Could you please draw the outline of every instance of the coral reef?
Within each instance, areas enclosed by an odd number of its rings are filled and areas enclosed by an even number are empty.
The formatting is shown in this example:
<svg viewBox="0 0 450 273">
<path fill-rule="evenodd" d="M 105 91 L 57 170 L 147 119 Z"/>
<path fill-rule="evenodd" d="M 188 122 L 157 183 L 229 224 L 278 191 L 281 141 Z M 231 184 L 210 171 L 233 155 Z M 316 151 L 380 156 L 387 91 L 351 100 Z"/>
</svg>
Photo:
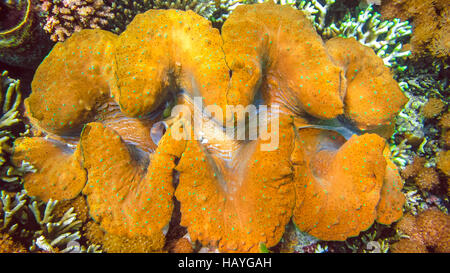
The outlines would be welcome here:
<svg viewBox="0 0 450 273">
<path fill-rule="evenodd" d="M 389 227 L 380 225 L 381 224 L 376 224 L 368 230 L 362 233 L 360 236 L 347 239 L 345 242 L 345 247 L 349 249 L 353 253 L 388 253 L 391 247 L 391 243 L 395 237 L 391 235 L 391 231 Z M 336 247 L 329 243 L 329 249 L 336 249 Z"/>
<path fill-rule="evenodd" d="M 449 33 L 449 19 L 450 5 L 448 1 L 444 0 L 382 0 L 381 13 L 384 18 L 399 18 L 403 20 L 412 20 L 414 27 L 411 43 L 412 51 L 416 57 L 420 57 L 430 55 L 437 58 L 446 58 L 449 56 L 450 44 L 448 33 Z"/>
<path fill-rule="evenodd" d="M 427 160 L 423 163 L 428 167 L 435 167 L 437 161 L 436 156 L 446 146 L 442 144 L 446 129 L 440 124 L 439 120 L 443 120 L 448 103 L 448 80 L 445 75 L 447 69 L 444 64 L 434 61 L 424 61 L 418 62 L 413 60 L 409 60 L 401 64 L 407 65 L 407 69 L 403 71 L 397 71 L 395 76 L 399 82 L 403 90 L 405 95 L 409 98 L 408 102 L 396 118 L 395 132 L 391 139 L 392 148 L 396 153 L 396 161 L 402 168 L 411 163 L 415 156 L 420 156 Z"/>
<path fill-rule="evenodd" d="M 404 192 L 406 199 L 404 212 L 414 215 L 418 215 L 432 207 L 436 207 L 444 213 L 448 213 L 449 204 L 448 191 L 448 176 L 439 167 L 439 155 L 444 153 L 448 148 L 445 143 L 446 129 L 442 122 L 445 118 L 445 114 L 448 110 L 448 73 L 448 66 L 439 60 L 409 58 L 411 59 L 401 61 L 401 65 L 405 65 L 407 69 L 400 71 L 396 71 L 395 77 L 399 82 L 409 101 L 397 117 L 395 132 L 391 139 L 391 146 L 395 153 L 395 161 L 401 170 L 402 177 L 405 179 Z M 416 242 L 412 242 L 405 239 L 394 245 L 391 251 L 416 251 L 423 250 L 424 246 L 418 246 Z M 411 246 L 411 250 L 406 249 Z"/>
<path fill-rule="evenodd" d="M 405 178 L 405 188 L 404 190 L 406 198 L 406 204 L 404 210 L 414 215 L 426 210 L 432 206 L 435 206 L 444 212 L 448 211 L 447 207 L 448 203 L 446 183 L 446 179 L 439 173 L 438 168 L 432 167 L 426 167 L 428 158 L 416 156 L 411 164 L 405 166 L 401 172 L 402 177 Z"/>
<path fill-rule="evenodd" d="M 420 213 L 418 216 L 406 215 L 396 224 L 397 229 L 403 234 L 408 236 L 408 238 L 402 239 L 398 242 L 392 245 L 391 252 L 403 252 L 422 253 L 431 251 L 434 252 L 440 252 L 447 253 L 450 251 L 449 247 L 450 224 L 450 216 L 436 209 L 432 208 Z"/>
<path fill-rule="evenodd" d="M 79 1 L 54 1 L 40 0 L 41 11 L 46 21 L 44 28 L 51 36 L 53 41 L 62 41 L 74 31 L 86 28 L 96 28 L 100 27 L 118 34 L 122 32 L 135 16 L 150 9 L 168 9 L 191 10 L 212 21 L 214 26 L 220 28 L 228 16 L 236 7 L 245 3 L 262 3 L 266 0 L 245 1 L 241 0 L 223 0 L 211 1 L 199 0 L 193 1 L 189 0 L 157 1 L 144 0 L 138 1 L 105 1 L 101 0 Z M 278 4 L 291 6 L 303 10 L 314 24 L 319 33 L 328 38 L 337 36 L 348 37 L 354 37 L 360 42 L 374 49 L 378 56 L 382 57 L 387 66 L 397 66 L 396 59 L 408 56 L 410 52 L 402 50 L 402 45 L 399 41 L 411 33 L 411 26 L 406 22 L 401 22 L 398 18 L 391 21 L 380 21 L 380 14 L 374 12 L 371 5 L 361 12 L 356 19 L 348 12 L 343 18 L 336 19 L 329 23 L 325 19 L 335 3 L 335 0 L 326 0 L 324 4 L 316 0 L 311 1 L 274 1 Z M 81 11 L 76 13 L 76 9 Z"/>
<path fill-rule="evenodd" d="M 90 215 L 97 224 L 90 226 L 93 242 L 104 231 L 103 247 L 108 251 L 162 251 L 173 208 L 173 197 L 180 201 L 181 225 L 186 226 L 192 242 L 199 241 L 204 247 L 226 252 L 259 252 L 261 243 L 270 248 L 279 242 L 291 217 L 299 228 L 321 239 L 342 241 L 369 228 L 375 222 L 390 224 L 401 217 L 404 198 L 400 191 L 403 185 L 384 138 L 391 136 L 394 117 L 406 102 L 406 98 L 381 58 L 353 38 L 332 38 L 324 44 L 305 15 L 289 5 L 263 4 L 238 6 L 225 22 L 220 34 L 207 20 L 191 11 L 151 10 L 136 16 L 120 36 L 101 30 L 82 30 L 56 46 L 39 67 L 32 82 L 32 94 L 25 100 L 26 114 L 32 123 L 35 136 L 18 139 L 14 147 L 14 160 L 17 165 L 27 162 L 38 170 L 25 176 L 25 188 L 31 195 L 46 201 L 51 213 L 51 199 L 72 199 L 82 194 L 86 197 Z M 265 104 L 279 109 L 260 110 L 257 115 L 266 117 L 279 142 L 276 149 L 266 149 L 268 142 L 261 133 L 254 139 L 236 140 L 217 125 L 223 117 L 209 116 L 204 108 L 193 103 L 199 95 L 204 105 L 213 105 L 224 111 L 227 106 Z M 174 112 L 163 121 L 165 109 L 172 97 L 192 111 L 194 116 Z M 182 140 L 174 136 L 200 119 L 205 122 L 204 126 L 187 132 Z M 167 127 L 161 138 L 152 138 L 153 125 L 162 123 Z M 35 245 L 48 250 L 54 249 L 53 241 L 38 239 Z M 236 121 L 231 127 L 234 133 L 243 125 Z M 173 184 L 175 171 L 179 177 L 179 183 Z M 72 219 L 71 210 L 63 218 Z M 194 139 L 201 132 L 202 139 Z"/>
</svg>

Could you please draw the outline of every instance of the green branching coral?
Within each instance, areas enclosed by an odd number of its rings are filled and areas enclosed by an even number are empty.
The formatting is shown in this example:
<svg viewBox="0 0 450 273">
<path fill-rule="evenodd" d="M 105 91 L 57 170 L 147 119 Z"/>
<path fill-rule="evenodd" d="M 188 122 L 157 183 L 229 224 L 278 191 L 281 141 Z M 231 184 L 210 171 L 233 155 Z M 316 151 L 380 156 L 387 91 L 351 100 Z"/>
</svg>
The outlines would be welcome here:
<svg viewBox="0 0 450 273">
<path fill-rule="evenodd" d="M 81 221 L 77 219 L 77 215 L 73 212 L 73 208 L 68 209 L 61 217 L 55 217 L 54 212 L 55 207 L 59 201 L 50 200 L 46 203 L 34 199 L 26 195 L 24 191 L 12 194 L 1 191 L 0 196 L 0 233 L 6 233 L 28 246 L 30 252 L 35 252 L 39 251 L 50 252 L 99 252 L 99 246 L 95 245 L 87 246 L 81 246 L 78 240 L 81 238 L 80 233 Z"/>
<path fill-rule="evenodd" d="M 26 195 L 25 192 L 20 192 L 15 195 L 13 200 L 10 195 L 5 193 L 4 191 L 1 191 L 0 198 L 1 199 L 0 206 L 0 232 L 3 233 L 5 232 L 9 234 L 14 234 L 18 231 L 18 227 L 20 220 L 22 217 L 23 208 L 27 201 L 25 198 Z M 21 235 L 24 236 L 23 232 Z"/>
<path fill-rule="evenodd" d="M 80 239 L 80 234 L 79 229 L 82 223 L 80 220 L 76 220 L 76 213 L 73 213 L 73 208 L 69 209 L 58 221 L 54 221 L 53 211 L 57 202 L 50 199 L 46 204 L 42 216 L 41 209 L 37 201 L 34 201 L 28 206 L 34 216 L 36 222 L 40 228 L 34 235 L 35 239 L 33 239 L 31 248 L 29 249 L 32 251 L 39 249 L 49 252 L 55 252 L 57 248 L 62 252 L 68 252 L 73 249 L 67 246 L 71 242 Z"/>
<path fill-rule="evenodd" d="M 40 229 L 34 233 L 34 237 L 30 251 L 42 250 L 49 252 L 59 252 L 63 253 L 72 252 L 99 252 L 99 245 L 90 245 L 86 248 L 77 242 L 81 238 L 79 229 L 82 227 L 82 221 L 77 219 L 73 208 L 68 209 L 59 220 L 55 221 L 53 212 L 58 201 L 49 200 L 45 205 L 45 208 L 36 201 L 34 201 L 28 206 L 34 216 L 35 220 L 40 227 Z"/>
<path fill-rule="evenodd" d="M 10 161 L 12 143 L 17 136 L 18 138 L 17 127 L 21 121 L 19 110 L 19 107 L 22 101 L 22 95 L 20 89 L 20 81 L 8 77 L 8 72 L 4 71 L 0 76 L 0 109 L 1 113 L 0 122 L 0 180 L 7 183 L 16 182 L 21 182 L 21 177 L 25 171 L 33 171 L 32 167 L 26 164 L 19 168 L 13 166 Z"/>
<path fill-rule="evenodd" d="M 0 77 L 0 103 L 2 103 L 2 115 L 0 119 L 0 130 L 11 126 L 19 122 L 20 120 L 18 117 L 19 114 L 18 107 L 21 101 L 20 85 L 20 81 L 12 79 L 8 77 L 8 72 L 4 71 Z"/>
</svg>

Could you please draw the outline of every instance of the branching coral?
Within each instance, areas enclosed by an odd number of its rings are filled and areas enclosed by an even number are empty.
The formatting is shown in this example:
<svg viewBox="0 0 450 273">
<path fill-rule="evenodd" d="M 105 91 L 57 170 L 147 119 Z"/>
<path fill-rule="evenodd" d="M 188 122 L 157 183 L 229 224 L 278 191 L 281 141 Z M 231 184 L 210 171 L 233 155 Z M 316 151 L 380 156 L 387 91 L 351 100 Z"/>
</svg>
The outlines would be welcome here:
<svg viewBox="0 0 450 273">
<path fill-rule="evenodd" d="M 410 55 L 410 51 L 402 50 L 402 43 L 398 43 L 402 38 L 411 35 L 411 27 L 407 21 L 401 23 L 401 20 L 396 18 L 391 21 L 380 21 L 380 14 L 373 11 L 372 7 L 369 7 L 363 11 L 361 11 L 357 18 L 353 18 L 348 14 L 341 24 L 338 27 L 334 25 L 330 26 L 333 36 L 338 35 L 344 37 L 354 37 L 363 44 L 374 49 L 377 55 L 381 57 L 387 66 L 392 66 L 397 65 L 396 59 Z"/>
<path fill-rule="evenodd" d="M 20 219 L 20 213 L 22 209 L 26 203 L 25 197 L 25 193 L 18 193 L 14 196 L 14 200 L 11 200 L 11 196 L 3 191 L 1 193 L 1 201 L 0 206 L 2 214 L 2 218 L 4 218 L 0 220 L 1 226 L 0 232 L 6 232 L 12 234 L 16 232 L 18 227 L 18 223 L 14 223 L 13 219 Z"/>
<path fill-rule="evenodd" d="M 26 176 L 25 186 L 31 194 L 43 199 L 71 199 L 81 193 L 87 196 L 90 215 L 117 245 L 147 240 L 147 251 L 161 251 L 172 212 L 174 195 L 181 203 L 181 225 L 186 226 L 191 240 L 224 251 L 259 251 L 261 243 L 270 248 L 279 241 L 292 215 L 298 226 L 322 239 L 341 240 L 365 230 L 375 221 L 390 224 L 401 216 L 404 199 L 400 192 L 402 184 L 382 136 L 389 136 L 393 118 L 407 100 L 381 59 L 370 49 L 352 39 L 334 38 L 324 44 L 306 17 L 292 7 L 266 4 L 238 6 L 224 24 L 221 34 L 205 19 L 191 11 L 152 10 L 137 16 L 120 36 L 101 30 L 85 30 L 75 34 L 65 42 L 57 45 L 37 70 L 32 84 L 33 92 L 25 103 L 28 117 L 40 135 L 15 141 L 15 159 L 18 164 L 25 160 L 38 168 L 37 172 Z M 271 133 L 279 141 L 274 149 L 266 149 L 268 140 L 261 131 L 253 138 L 234 139 L 242 121 L 222 127 L 221 121 L 230 119 L 215 114 L 229 106 L 248 106 L 264 103 L 272 108 L 257 111 L 259 121 L 264 116 Z M 162 120 L 164 108 L 171 95 L 194 116 L 174 111 L 169 119 L 162 121 L 167 127 L 163 136 L 152 141 L 153 124 Z M 202 120 L 204 125 L 187 132 L 190 125 Z M 334 131 L 347 132 L 355 134 L 347 140 Z M 180 182 L 173 187 L 174 171 L 178 172 Z M 206 107 L 195 104 L 197 96 Z M 181 128 L 185 138 L 176 138 Z"/>
<path fill-rule="evenodd" d="M 421 164 L 427 167 L 435 167 L 437 160 L 436 156 L 445 146 L 445 128 L 441 126 L 437 120 L 442 120 L 445 114 L 439 114 L 447 108 L 448 101 L 447 97 L 448 87 L 447 79 L 445 76 L 445 65 L 435 61 L 418 62 L 409 60 L 408 67 L 405 71 L 396 73 L 396 78 L 400 83 L 405 94 L 409 98 L 408 102 L 396 118 L 396 125 L 395 132 L 391 139 L 393 149 L 402 153 L 397 153 L 396 160 L 403 167 L 411 163 L 414 156 L 419 156 L 427 160 Z M 411 146 L 408 150 L 401 147 Z"/>
<path fill-rule="evenodd" d="M 411 150 L 410 152 L 411 145 L 407 145 L 407 139 L 405 139 L 397 145 L 396 144 L 392 144 L 390 145 L 391 159 L 397 166 L 405 167 L 408 163 L 410 159 L 411 155 Z"/>
<path fill-rule="evenodd" d="M 12 182 L 21 182 L 21 177 L 26 171 L 34 171 L 31 165 L 24 164 L 19 168 L 12 166 L 10 159 L 12 150 L 11 146 L 13 141 L 18 137 L 18 131 L 17 127 L 21 121 L 21 118 L 19 112 L 19 107 L 22 102 L 22 94 L 20 88 L 20 81 L 10 78 L 7 71 L 3 71 L 0 77 L 0 104 L 1 108 L 0 127 L 0 155 L 1 181 L 9 183 Z"/>
<path fill-rule="evenodd" d="M 2 102 L 2 110 L 0 124 L 0 128 L 6 128 L 11 126 L 19 122 L 20 120 L 18 116 L 19 115 L 18 108 L 21 102 L 20 81 L 9 78 L 6 70 L 1 74 L 0 99 Z"/>
<path fill-rule="evenodd" d="M 106 5 L 103 0 L 56 0 L 51 1 L 47 0 L 39 0 L 37 3 L 41 10 L 41 16 L 45 17 L 45 24 L 42 28 L 52 36 L 50 36 L 53 41 L 63 41 L 74 33 L 86 28 L 91 29 L 99 28 L 107 25 L 109 19 L 113 19 L 114 15 L 111 11 L 111 8 Z"/>
<path fill-rule="evenodd" d="M 58 247 L 63 253 L 69 250 L 67 249 L 62 249 L 62 246 L 67 245 L 69 242 L 80 239 L 80 235 L 79 231 L 73 232 L 75 230 L 79 229 L 82 221 L 76 220 L 76 214 L 72 213 L 73 208 L 69 209 L 57 222 L 53 221 L 53 217 L 52 213 L 57 202 L 55 201 L 49 200 L 46 205 L 42 216 L 37 201 L 32 202 L 29 207 L 32 212 L 37 223 L 40 227 L 39 231 L 35 233 L 36 239 L 33 240 L 33 244 L 30 250 L 41 249 L 48 252 L 54 252 Z"/>
<path fill-rule="evenodd" d="M 78 253 L 83 252 L 90 253 L 101 252 L 99 249 L 99 245 L 91 245 L 85 246 L 80 244 L 78 240 L 81 238 L 80 229 L 82 221 L 78 220 L 77 213 L 74 212 L 74 208 L 72 207 L 65 211 L 62 216 L 58 217 L 55 212 L 58 201 L 49 200 L 45 205 L 45 207 L 37 201 L 34 201 L 30 204 L 28 206 L 34 217 L 35 222 L 38 224 L 39 228 L 33 235 L 32 245 L 29 247 L 30 251 L 41 251 L 53 253 Z"/>
<path fill-rule="evenodd" d="M 86 247 L 79 244 L 77 240 L 80 239 L 80 232 L 78 231 L 81 225 L 81 221 L 76 219 L 76 213 L 73 213 L 73 208 L 68 209 L 61 217 L 55 217 L 54 212 L 57 201 L 49 200 L 46 204 L 28 197 L 25 191 L 13 194 L 2 191 L 0 198 L 0 215 L 2 219 L 0 219 L 0 231 L 4 234 L 8 234 L 14 242 L 20 242 L 27 247 L 29 251 L 61 252 L 84 251 L 98 251 L 98 246 L 93 245 Z"/>
</svg>

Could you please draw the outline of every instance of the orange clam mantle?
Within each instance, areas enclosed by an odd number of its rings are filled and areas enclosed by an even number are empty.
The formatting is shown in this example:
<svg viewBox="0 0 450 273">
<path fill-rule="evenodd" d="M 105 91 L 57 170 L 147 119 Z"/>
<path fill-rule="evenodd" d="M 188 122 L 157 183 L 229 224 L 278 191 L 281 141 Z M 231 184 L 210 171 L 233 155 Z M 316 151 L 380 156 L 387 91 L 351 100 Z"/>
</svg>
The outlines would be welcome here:
<svg viewBox="0 0 450 273">
<path fill-rule="evenodd" d="M 37 70 L 32 85 L 33 93 L 26 100 L 26 112 L 36 131 L 36 137 L 19 139 L 15 144 L 15 160 L 17 165 L 26 160 L 38 169 L 25 177 L 25 187 L 29 194 L 44 199 L 69 199 L 81 194 L 86 194 L 91 216 L 107 232 L 126 237 L 145 236 L 151 241 L 154 251 L 160 251 L 164 244 L 164 237 L 173 209 L 173 197 L 181 203 L 181 225 L 186 226 L 191 239 L 200 241 L 204 245 L 217 246 L 220 251 L 254 252 L 259 250 L 260 242 L 270 247 L 278 243 L 288 222 L 292 219 L 300 229 L 324 240 L 343 240 L 369 228 L 375 220 L 388 225 L 401 217 L 404 198 L 400 192 L 402 184 L 385 148 L 392 120 L 406 100 L 390 73 L 373 51 L 351 39 L 335 38 L 324 43 L 301 11 L 271 3 L 239 6 L 224 24 L 221 34 L 205 19 L 194 13 L 171 10 L 152 10 L 137 16 L 120 36 L 99 30 L 84 30 L 56 46 Z M 161 108 L 170 94 L 178 97 L 189 107 L 193 107 L 186 98 L 201 96 L 205 105 L 216 105 L 223 109 L 228 105 L 248 105 L 252 104 L 279 105 L 278 149 L 271 151 L 260 149 L 264 139 L 237 141 L 230 138 L 215 142 L 212 137 L 222 132 L 223 128 L 217 127 L 204 131 L 206 141 L 173 139 L 172 132 L 176 125 L 192 122 L 184 116 L 177 116 L 158 143 L 151 141 L 150 130 L 155 122 L 162 120 Z M 351 124 L 360 133 L 347 140 L 324 124 L 335 124 L 339 120 Z M 179 175 L 178 186 L 173 183 L 175 170 Z"/>
</svg>

